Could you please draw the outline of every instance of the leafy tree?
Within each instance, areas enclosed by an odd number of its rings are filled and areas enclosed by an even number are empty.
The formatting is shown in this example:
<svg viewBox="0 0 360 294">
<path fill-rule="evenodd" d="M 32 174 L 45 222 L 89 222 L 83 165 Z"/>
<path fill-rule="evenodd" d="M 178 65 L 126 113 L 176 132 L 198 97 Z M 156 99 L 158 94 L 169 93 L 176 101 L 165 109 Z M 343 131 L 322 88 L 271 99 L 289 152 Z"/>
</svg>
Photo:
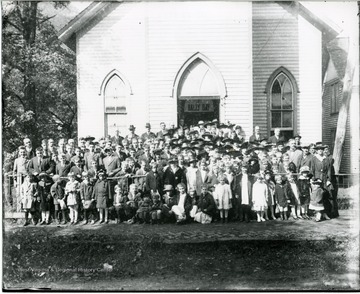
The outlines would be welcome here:
<svg viewBox="0 0 360 294">
<path fill-rule="evenodd" d="M 2 37 L 3 42 L 2 69 L 3 78 L 2 83 L 3 123 L 3 145 L 4 151 L 11 152 L 21 145 L 23 138 L 27 136 L 32 139 L 34 146 L 39 146 L 41 139 L 48 138 L 57 139 L 61 137 L 75 137 L 77 128 L 76 79 L 76 65 L 75 54 L 66 48 L 57 37 L 55 28 L 49 20 L 54 16 L 44 16 L 36 1 L 16 1 L 4 3 L 2 19 L 3 24 Z M 63 7 L 67 3 L 61 2 L 53 2 L 55 8 Z"/>
</svg>

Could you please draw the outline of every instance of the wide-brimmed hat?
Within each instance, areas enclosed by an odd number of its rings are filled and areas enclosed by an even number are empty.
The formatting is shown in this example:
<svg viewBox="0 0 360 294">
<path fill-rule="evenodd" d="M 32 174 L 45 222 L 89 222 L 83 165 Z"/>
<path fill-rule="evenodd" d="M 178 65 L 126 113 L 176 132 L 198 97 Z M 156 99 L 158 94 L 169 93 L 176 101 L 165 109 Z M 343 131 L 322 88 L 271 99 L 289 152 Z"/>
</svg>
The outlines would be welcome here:
<svg viewBox="0 0 360 294">
<path fill-rule="evenodd" d="M 168 161 L 168 163 L 175 163 L 176 162 L 177 164 L 178 160 L 176 157 L 171 157 Z"/>
<path fill-rule="evenodd" d="M 164 189 L 163 190 L 164 192 L 169 191 L 173 191 L 173 186 L 171 185 L 164 185 Z"/>
<path fill-rule="evenodd" d="M 309 166 L 302 166 L 300 169 L 300 173 L 306 172 L 310 172 L 310 170 Z"/>
<path fill-rule="evenodd" d="M 87 136 L 83 139 L 86 141 L 91 141 L 95 140 L 95 137 L 89 136 Z"/>
<path fill-rule="evenodd" d="M 321 179 L 317 178 L 313 180 L 312 183 L 312 184 L 317 185 L 322 185 L 322 183 Z"/>
<path fill-rule="evenodd" d="M 151 127 L 150 123 L 146 123 L 145 128 L 151 128 Z"/>
<path fill-rule="evenodd" d="M 130 132 L 132 130 L 136 130 L 135 129 L 134 125 L 130 125 L 129 128 Z"/>
<path fill-rule="evenodd" d="M 106 171 L 102 169 L 101 169 L 97 172 L 97 176 L 102 175 L 106 176 Z"/>
</svg>

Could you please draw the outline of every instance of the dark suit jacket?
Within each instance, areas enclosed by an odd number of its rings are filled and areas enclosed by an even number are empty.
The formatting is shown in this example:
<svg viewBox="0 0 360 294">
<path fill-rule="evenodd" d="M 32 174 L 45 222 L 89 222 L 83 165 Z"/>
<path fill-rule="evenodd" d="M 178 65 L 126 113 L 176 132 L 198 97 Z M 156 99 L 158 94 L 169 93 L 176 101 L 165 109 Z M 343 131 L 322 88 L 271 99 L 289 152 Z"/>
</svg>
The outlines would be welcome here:
<svg viewBox="0 0 360 294">
<path fill-rule="evenodd" d="M 35 172 L 39 173 L 43 172 L 50 173 L 51 171 L 50 161 L 49 158 L 42 158 L 41 160 L 41 164 L 39 165 L 38 159 L 37 157 L 33 157 L 28 163 L 28 164 L 27 168 L 29 173 L 33 173 Z"/>
<path fill-rule="evenodd" d="M 270 137 L 269 136 L 268 143 L 278 143 L 280 141 L 284 142 L 285 140 L 283 136 L 280 136 L 278 139 L 275 135 Z"/>
<path fill-rule="evenodd" d="M 151 171 L 147 174 L 145 182 L 145 190 L 146 192 L 150 192 L 151 190 L 156 191 L 157 189 L 162 196 L 163 193 L 162 175 L 161 173 L 157 173 L 156 176 L 153 171 Z"/>
<path fill-rule="evenodd" d="M 258 142 L 259 144 L 261 140 L 265 138 L 264 137 L 261 133 L 259 136 L 259 139 L 257 140 L 255 135 L 254 133 L 251 137 L 250 135 L 249 142 L 249 143 Z"/>
<path fill-rule="evenodd" d="M 165 171 L 163 175 L 163 183 L 164 185 L 169 184 L 167 185 L 172 185 L 174 190 L 179 183 L 184 183 L 186 187 L 187 183 L 186 178 L 186 176 L 183 170 L 179 167 L 175 173 L 174 174 L 170 166 Z"/>
<path fill-rule="evenodd" d="M 232 190 L 234 195 L 239 195 L 239 203 L 243 202 L 242 201 L 242 178 L 243 174 L 238 174 L 237 176 L 236 174 L 232 182 L 231 187 Z M 252 186 L 254 182 L 254 178 L 253 176 L 248 174 L 248 190 L 249 202 L 250 206 L 252 202 Z"/>
<path fill-rule="evenodd" d="M 90 169 L 91 167 L 91 161 L 93 161 L 97 162 L 97 166 L 100 167 L 101 167 L 103 163 L 101 158 L 100 153 L 92 153 L 88 152 L 84 154 L 84 164 L 85 162 L 84 168 L 86 171 Z"/>
<path fill-rule="evenodd" d="M 113 155 L 109 156 L 105 156 L 107 157 L 103 158 L 103 164 L 108 176 L 112 176 L 116 174 L 117 172 L 121 170 L 121 164 L 120 160 L 117 156 Z"/>
<path fill-rule="evenodd" d="M 71 168 L 73 165 L 73 163 L 68 161 L 66 161 L 64 166 L 60 166 L 62 165 L 59 163 L 57 163 L 56 168 L 56 174 L 57 174 L 61 177 L 66 177 L 68 173 L 69 173 Z"/>
</svg>

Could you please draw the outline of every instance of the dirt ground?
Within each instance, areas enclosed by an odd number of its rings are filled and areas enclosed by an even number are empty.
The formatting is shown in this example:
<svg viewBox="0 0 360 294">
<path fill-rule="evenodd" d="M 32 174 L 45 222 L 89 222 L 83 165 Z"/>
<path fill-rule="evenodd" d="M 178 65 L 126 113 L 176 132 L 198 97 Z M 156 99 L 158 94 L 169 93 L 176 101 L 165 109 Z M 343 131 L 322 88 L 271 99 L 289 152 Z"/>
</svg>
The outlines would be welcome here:
<svg viewBox="0 0 360 294">
<path fill-rule="evenodd" d="M 3 288 L 8 289 L 41 288 L 50 290 L 145 290 L 149 291 L 160 290 L 306 290 L 359 290 L 359 235 L 350 233 L 358 218 L 348 214 L 320 224 L 308 221 L 289 222 L 284 224 L 279 221 L 246 224 L 234 223 L 225 225 L 215 224 L 204 226 L 195 224 L 182 226 L 168 225 L 161 226 L 113 224 L 102 226 L 59 227 L 55 226 L 35 227 L 23 227 L 5 222 L 3 237 Z M 195 235 L 199 237 L 198 242 L 194 242 Z M 288 232 L 300 232 L 299 236 Z M 318 231 L 319 238 L 313 238 Z"/>
</svg>

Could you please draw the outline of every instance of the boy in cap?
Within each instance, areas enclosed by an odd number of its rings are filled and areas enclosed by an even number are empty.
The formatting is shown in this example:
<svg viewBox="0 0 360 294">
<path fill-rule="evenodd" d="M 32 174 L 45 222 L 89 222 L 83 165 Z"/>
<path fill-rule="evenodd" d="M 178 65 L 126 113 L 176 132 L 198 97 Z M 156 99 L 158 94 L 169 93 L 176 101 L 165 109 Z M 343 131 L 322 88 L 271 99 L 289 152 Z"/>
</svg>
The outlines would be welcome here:
<svg viewBox="0 0 360 294">
<path fill-rule="evenodd" d="M 59 175 L 54 175 L 52 179 L 54 183 L 51 187 L 50 192 L 53 199 L 54 209 L 54 219 L 56 220 L 57 224 L 60 224 L 60 212 L 62 209 L 62 217 L 64 221 L 65 224 L 66 222 L 66 209 L 60 207 L 60 203 L 59 200 L 63 201 L 65 194 L 64 190 L 63 183 Z"/>
<path fill-rule="evenodd" d="M 92 179 L 92 174 L 88 172 L 84 171 L 82 174 L 83 180 L 80 185 L 80 194 L 81 200 L 84 210 L 84 220 L 83 225 L 87 225 L 89 218 L 91 219 L 91 224 L 94 224 L 95 220 L 95 217 L 93 203 L 94 199 L 92 198 L 94 187 L 94 182 Z"/>
<path fill-rule="evenodd" d="M 300 169 L 300 175 L 297 182 L 298 188 L 299 189 L 300 201 L 302 217 L 305 219 L 311 219 L 308 215 L 308 208 L 310 201 L 310 197 L 311 189 L 309 175 L 310 170 L 309 166 L 302 166 Z"/>
</svg>

